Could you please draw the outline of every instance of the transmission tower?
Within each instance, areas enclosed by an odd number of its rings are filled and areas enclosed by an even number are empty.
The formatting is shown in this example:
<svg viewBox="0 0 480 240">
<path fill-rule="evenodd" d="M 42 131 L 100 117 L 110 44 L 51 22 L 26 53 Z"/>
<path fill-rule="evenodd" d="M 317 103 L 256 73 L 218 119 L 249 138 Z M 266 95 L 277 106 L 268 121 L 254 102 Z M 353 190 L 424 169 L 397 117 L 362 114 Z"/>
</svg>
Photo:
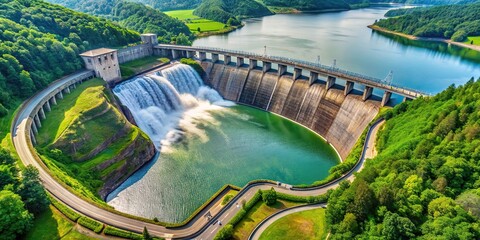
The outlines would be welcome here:
<svg viewBox="0 0 480 240">
<path fill-rule="evenodd" d="M 393 71 L 390 71 L 389 73 L 383 81 L 385 84 L 390 85 L 392 84 L 393 80 Z"/>
</svg>

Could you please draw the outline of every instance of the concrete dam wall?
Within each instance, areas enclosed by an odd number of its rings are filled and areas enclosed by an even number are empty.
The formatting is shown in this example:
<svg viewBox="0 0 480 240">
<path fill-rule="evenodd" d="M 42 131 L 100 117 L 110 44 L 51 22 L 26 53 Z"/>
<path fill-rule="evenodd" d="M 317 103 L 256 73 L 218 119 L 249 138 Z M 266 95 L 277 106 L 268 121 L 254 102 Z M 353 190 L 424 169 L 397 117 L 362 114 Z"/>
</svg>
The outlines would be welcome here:
<svg viewBox="0 0 480 240">
<path fill-rule="evenodd" d="M 362 96 L 351 93 L 346 96 L 341 86 L 335 86 L 327 90 L 325 82 L 317 81 L 310 85 L 308 78 L 301 77 L 295 80 L 293 74 L 286 73 L 281 76 L 274 69 L 266 72 L 259 68 L 249 69 L 247 64 L 240 67 L 232 65 L 225 65 L 221 62 L 215 64 L 209 61 L 204 61 L 200 63 L 206 72 L 205 82 L 214 88 L 226 99 L 255 107 L 278 114 L 303 125 L 309 128 L 322 136 L 337 149 L 342 159 L 346 158 L 368 124 L 377 114 L 381 105 L 379 101 L 369 99 L 363 101 Z"/>
</svg>

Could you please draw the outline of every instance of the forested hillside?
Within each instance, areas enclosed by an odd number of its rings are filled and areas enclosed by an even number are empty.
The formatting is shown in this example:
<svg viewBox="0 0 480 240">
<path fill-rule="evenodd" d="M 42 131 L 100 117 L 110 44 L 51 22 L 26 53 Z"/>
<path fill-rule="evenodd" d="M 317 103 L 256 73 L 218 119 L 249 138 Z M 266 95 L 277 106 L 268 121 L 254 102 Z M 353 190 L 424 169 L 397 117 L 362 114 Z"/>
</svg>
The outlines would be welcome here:
<svg viewBox="0 0 480 240">
<path fill-rule="evenodd" d="M 453 5 L 432 7 L 432 8 L 410 10 L 408 13 L 407 10 L 397 10 L 387 13 L 388 16 L 393 16 L 402 15 L 398 17 L 385 19 L 378 21 L 375 25 L 391 30 L 421 37 L 431 37 L 453 39 L 451 40 L 461 42 L 466 40 L 467 36 L 476 36 L 480 35 L 480 2 L 463 5 Z"/>
<path fill-rule="evenodd" d="M 203 0 L 201 4 L 194 12 L 195 15 L 205 18 L 225 23 L 231 18 L 245 18 L 258 17 L 265 16 L 273 14 L 267 7 L 258 2 L 254 0 Z"/>
<path fill-rule="evenodd" d="M 341 0 L 342 1 L 334 0 L 320 0 L 322 1 L 314 0 L 262 0 L 267 6 L 284 7 L 294 8 L 301 11 L 323 10 L 328 9 L 348 9 L 351 7 L 345 1 Z"/>
<path fill-rule="evenodd" d="M 433 98 L 422 98 L 399 105 L 385 114 L 387 120 L 383 129 L 379 133 L 377 146 L 379 153 L 377 157 L 367 162 L 367 166 L 357 176 L 352 184 L 343 183 L 341 188 L 334 191 L 329 199 L 326 216 L 331 229 L 332 239 L 413 239 L 480 239 L 480 79 L 475 82 L 472 78 L 465 86 L 456 88 L 452 86 Z"/>
<path fill-rule="evenodd" d="M 144 4 L 163 11 L 171 10 L 186 9 L 192 9 L 197 7 L 202 1 L 203 0 L 131 0 L 132 2 L 136 2 Z"/>
<path fill-rule="evenodd" d="M 79 69 L 82 65 L 78 54 L 88 49 L 104 46 L 122 46 L 139 41 L 138 33 L 125 29 L 106 20 L 75 12 L 60 6 L 37 0 L 27 1 L 13 0 L 0 0 L 0 106 L 0 117 L 6 115 L 6 109 L 11 107 L 12 102 L 16 99 L 29 97 L 33 93 L 42 88 L 55 79 Z"/>
<path fill-rule="evenodd" d="M 49 2 L 58 4 L 72 9 L 90 14 L 101 16 L 116 22 L 120 25 L 139 32 L 142 33 L 156 33 L 159 37 L 159 41 L 163 43 L 169 43 L 176 40 L 177 35 L 184 39 L 186 35 L 187 40 L 186 44 L 193 39 L 193 35 L 184 23 L 176 19 L 170 17 L 160 11 L 144 5 L 140 3 L 136 3 L 122 0 L 48 0 Z"/>
</svg>

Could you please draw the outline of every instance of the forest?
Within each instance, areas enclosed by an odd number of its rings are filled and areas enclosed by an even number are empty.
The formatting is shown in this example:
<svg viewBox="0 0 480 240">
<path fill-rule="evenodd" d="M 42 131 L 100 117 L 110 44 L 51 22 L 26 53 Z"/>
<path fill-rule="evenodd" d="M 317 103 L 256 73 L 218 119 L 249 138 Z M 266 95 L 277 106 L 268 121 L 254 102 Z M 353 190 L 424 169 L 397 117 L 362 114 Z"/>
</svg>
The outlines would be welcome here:
<svg viewBox="0 0 480 240">
<path fill-rule="evenodd" d="M 116 22 L 121 26 L 134 30 L 140 33 L 156 33 L 159 37 L 159 42 L 164 43 L 176 42 L 177 35 L 183 38 L 187 37 L 187 42 L 183 45 L 189 45 L 189 41 L 193 40 L 193 35 L 185 24 L 179 20 L 170 17 L 158 10 L 140 3 L 136 3 L 128 1 L 118 0 L 48 0 L 49 2 L 61 5 L 72 9 L 78 11 L 103 17 Z"/>
<path fill-rule="evenodd" d="M 424 239 L 480 239 L 480 114 L 480 79 L 475 82 L 473 78 L 463 86 L 457 87 L 451 86 L 436 96 L 429 98 L 421 98 L 400 104 L 384 114 L 386 122 L 377 139 L 377 147 L 379 154 L 374 159 L 368 160 L 365 168 L 360 172 L 352 183 L 345 182 L 330 195 L 326 215 L 333 239 L 409 239 L 413 238 Z"/>
<path fill-rule="evenodd" d="M 109 21 L 73 11 L 57 5 L 53 5 L 39 0 L 28 1 L 16 0 L 0 0 L 0 106 L 0 117 L 7 115 L 7 109 L 11 108 L 15 99 L 23 99 L 30 96 L 36 91 L 44 88 L 47 84 L 60 77 L 73 72 L 81 68 L 82 64 L 78 54 L 88 49 L 106 46 L 123 46 L 139 41 L 139 33 L 121 27 Z"/>
<path fill-rule="evenodd" d="M 440 38 L 444 38 L 459 42 L 465 41 L 468 36 L 476 36 L 480 35 L 480 1 L 474 3 L 454 5 L 440 6 L 422 9 L 404 10 L 394 10 L 387 12 L 386 16 L 399 16 L 380 20 L 374 25 L 390 30 L 420 37 Z"/>
<path fill-rule="evenodd" d="M 203 0 L 199 7 L 195 9 L 194 14 L 201 17 L 208 19 L 213 20 L 220 22 L 225 23 L 231 18 L 245 18 L 258 17 L 265 16 L 273 14 L 267 7 L 260 3 L 254 0 Z"/>
</svg>

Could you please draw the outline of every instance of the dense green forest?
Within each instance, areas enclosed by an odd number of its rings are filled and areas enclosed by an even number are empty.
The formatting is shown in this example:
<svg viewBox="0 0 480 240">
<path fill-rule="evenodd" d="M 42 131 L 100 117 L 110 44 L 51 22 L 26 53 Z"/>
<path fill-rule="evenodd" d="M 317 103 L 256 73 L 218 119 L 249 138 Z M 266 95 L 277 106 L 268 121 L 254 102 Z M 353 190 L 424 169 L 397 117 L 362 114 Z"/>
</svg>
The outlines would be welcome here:
<svg viewBox="0 0 480 240">
<path fill-rule="evenodd" d="M 424 239 L 480 239 L 480 86 L 480 79 L 475 82 L 472 78 L 468 83 L 457 88 L 452 86 L 432 98 L 422 98 L 400 104 L 385 114 L 386 122 L 377 139 L 378 156 L 368 161 L 366 166 L 357 176 L 353 183 L 342 183 L 342 187 L 334 191 L 330 196 L 326 216 L 331 229 L 332 239 L 409 239 L 413 238 Z"/>
<path fill-rule="evenodd" d="M 107 18 L 118 23 L 122 26 L 143 33 L 156 33 L 159 37 L 159 41 L 163 43 L 169 43 L 176 40 L 178 34 L 182 37 L 187 36 L 189 42 L 193 39 L 193 35 L 185 24 L 179 20 L 170 17 L 160 11 L 144 5 L 143 4 L 120 0 L 48 0 L 49 2 L 54 3 L 79 11 Z"/>
<path fill-rule="evenodd" d="M 334 0 L 324 0 L 320 1 L 316 0 L 262 0 L 267 6 L 286 7 L 294 8 L 301 11 L 317 10 L 330 9 L 348 9 L 351 7 L 345 1 L 341 0 L 342 1 Z M 354 2 L 362 2 L 360 1 L 351 1 Z"/>
<path fill-rule="evenodd" d="M 454 41 L 464 42 L 468 36 L 476 36 L 480 35 L 480 1 L 472 4 L 439 6 L 430 8 L 409 10 L 409 14 L 405 14 L 407 10 L 396 10 L 392 12 L 387 12 L 388 16 L 393 16 L 402 15 L 397 17 L 380 20 L 375 25 L 391 30 L 421 37 L 431 37 L 452 39 Z"/>
<path fill-rule="evenodd" d="M 141 3 L 163 11 L 171 10 L 188 9 L 192 9 L 197 7 L 202 1 L 203 0 L 131 0 L 129 1 Z"/>
<path fill-rule="evenodd" d="M 231 18 L 243 18 L 258 17 L 265 16 L 273 14 L 267 7 L 258 2 L 254 0 L 203 0 L 201 4 L 194 12 L 195 15 L 208 19 L 214 20 L 220 22 L 226 23 Z"/>
<path fill-rule="evenodd" d="M 0 117 L 5 116 L 7 112 L 5 108 L 10 108 L 12 103 L 16 99 L 29 97 L 34 92 L 45 87 L 51 81 L 81 68 L 82 64 L 78 54 L 88 49 L 104 46 L 121 46 L 138 41 L 139 37 L 138 33 L 125 29 L 106 20 L 75 12 L 60 6 L 37 0 L 27 1 L 13 0 L 0 0 L 0 106 Z"/>
<path fill-rule="evenodd" d="M 49 203 L 46 193 L 39 180 L 38 171 L 35 167 L 31 166 L 24 168 L 20 174 L 14 160 L 9 153 L 0 148 L 0 234 L 1 238 L 7 240 L 14 239 L 18 239 L 18 236 L 26 232 L 31 227 L 33 218 L 47 208 Z"/>
<path fill-rule="evenodd" d="M 348 9 L 360 7 L 368 7 L 372 3 L 383 3 L 387 2 L 392 3 L 418 4 L 441 5 L 454 4 L 458 3 L 462 1 L 468 1 L 472 2 L 477 0 L 391 0 L 387 1 L 383 0 L 263 0 L 263 3 L 268 6 L 275 7 L 282 7 L 293 8 L 300 11 L 314 11 L 318 10 L 339 9 Z"/>
</svg>

